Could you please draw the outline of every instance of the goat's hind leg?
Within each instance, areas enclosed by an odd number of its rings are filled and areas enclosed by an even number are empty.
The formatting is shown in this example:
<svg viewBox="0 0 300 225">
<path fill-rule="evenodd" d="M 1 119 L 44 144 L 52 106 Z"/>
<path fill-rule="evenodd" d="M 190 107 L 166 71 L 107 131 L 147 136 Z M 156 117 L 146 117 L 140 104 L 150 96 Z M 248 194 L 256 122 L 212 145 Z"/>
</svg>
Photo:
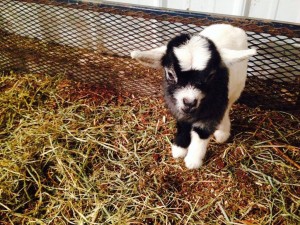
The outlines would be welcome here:
<svg viewBox="0 0 300 225">
<path fill-rule="evenodd" d="M 177 124 L 177 133 L 175 137 L 174 141 L 172 145 L 172 156 L 175 158 L 183 158 L 185 157 L 187 153 L 187 149 L 190 144 L 191 140 L 191 133 L 192 125 L 188 123 L 178 121 Z"/>
<path fill-rule="evenodd" d="M 223 143 L 227 141 L 230 135 L 231 124 L 229 116 L 229 112 L 231 107 L 228 107 L 224 115 L 222 120 L 217 129 L 214 133 L 214 135 L 216 142 L 221 143 Z"/>
</svg>

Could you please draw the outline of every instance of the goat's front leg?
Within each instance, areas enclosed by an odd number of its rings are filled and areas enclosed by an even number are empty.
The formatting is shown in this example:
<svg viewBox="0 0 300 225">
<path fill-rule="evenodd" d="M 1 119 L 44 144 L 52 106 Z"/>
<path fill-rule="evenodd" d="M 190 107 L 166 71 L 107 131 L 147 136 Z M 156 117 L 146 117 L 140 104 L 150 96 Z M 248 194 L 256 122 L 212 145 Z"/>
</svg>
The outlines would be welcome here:
<svg viewBox="0 0 300 225">
<path fill-rule="evenodd" d="M 175 158 L 183 158 L 185 157 L 187 153 L 187 149 L 190 144 L 191 140 L 191 133 L 192 125 L 188 123 L 178 121 L 177 124 L 177 133 L 175 137 L 174 141 L 172 145 L 172 156 Z"/>
<path fill-rule="evenodd" d="M 205 156 L 212 132 L 207 131 L 201 128 L 194 127 L 192 131 L 191 132 L 191 142 L 188 148 L 188 152 L 184 160 L 185 164 L 188 169 L 197 169 L 201 167 L 203 163 Z"/>
</svg>

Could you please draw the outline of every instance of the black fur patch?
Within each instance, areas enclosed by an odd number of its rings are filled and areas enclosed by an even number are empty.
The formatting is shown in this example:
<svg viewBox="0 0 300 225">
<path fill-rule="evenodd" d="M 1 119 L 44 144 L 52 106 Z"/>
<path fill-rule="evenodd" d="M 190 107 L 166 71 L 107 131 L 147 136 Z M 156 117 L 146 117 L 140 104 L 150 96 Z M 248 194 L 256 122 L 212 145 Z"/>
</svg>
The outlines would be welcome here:
<svg viewBox="0 0 300 225">
<path fill-rule="evenodd" d="M 165 79 L 164 84 L 165 98 L 168 106 L 174 116 L 178 119 L 178 113 L 176 105 L 176 99 L 174 98 L 174 94 L 177 89 L 184 87 L 187 85 L 191 85 L 195 87 L 205 94 L 205 96 L 202 100 L 198 108 L 192 113 L 180 118 L 180 122 L 188 123 L 191 127 L 193 123 L 198 122 L 205 124 L 206 128 L 196 130 L 199 135 L 203 137 L 210 136 L 216 129 L 223 117 L 228 103 L 228 85 L 229 79 L 228 74 L 228 70 L 222 62 L 221 57 L 214 43 L 210 40 L 204 37 L 208 43 L 208 50 L 210 51 L 211 55 L 206 68 L 202 70 L 181 71 L 179 63 L 174 53 L 174 48 L 184 44 L 191 39 L 191 36 L 187 34 L 181 34 L 171 40 L 168 44 L 166 53 L 162 59 L 162 66 L 169 68 L 172 67 L 176 73 L 177 79 L 177 84 L 170 83 Z M 176 136 L 175 140 L 180 138 Z M 182 144 L 178 146 L 184 147 Z M 178 132 L 179 135 L 182 132 Z"/>
<path fill-rule="evenodd" d="M 190 145 L 191 139 L 191 135 L 192 125 L 190 123 L 182 122 L 177 122 L 177 133 L 175 137 L 174 142 L 176 145 L 181 147 L 186 148 Z"/>
<path fill-rule="evenodd" d="M 199 128 L 195 127 L 192 129 L 198 134 L 201 139 L 205 139 L 209 138 L 212 133 L 213 133 L 213 129 L 210 128 L 212 127 L 207 126 L 203 128 Z"/>
</svg>

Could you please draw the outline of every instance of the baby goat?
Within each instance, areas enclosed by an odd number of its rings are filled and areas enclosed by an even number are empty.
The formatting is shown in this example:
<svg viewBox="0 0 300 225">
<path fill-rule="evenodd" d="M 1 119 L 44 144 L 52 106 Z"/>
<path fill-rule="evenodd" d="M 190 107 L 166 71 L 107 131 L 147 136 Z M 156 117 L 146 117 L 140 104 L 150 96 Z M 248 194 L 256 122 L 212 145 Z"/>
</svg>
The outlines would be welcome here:
<svg viewBox="0 0 300 225">
<path fill-rule="evenodd" d="M 177 131 L 172 148 L 172 154 L 174 158 L 184 157 L 186 167 L 190 169 L 195 169 L 200 167 L 203 163 L 209 141 L 213 134 L 216 141 L 220 143 L 224 142 L 230 137 L 230 125 L 229 112 L 232 105 L 239 97 L 244 88 L 247 74 L 247 65 L 249 57 L 257 53 L 255 49 L 248 49 L 247 37 L 245 31 L 239 28 L 224 24 L 215 24 L 204 29 L 200 34 L 192 36 L 188 34 L 182 34 L 175 37 L 169 41 L 167 45 L 147 51 L 133 51 L 131 54 L 132 58 L 137 59 L 141 64 L 156 68 L 164 68 L 165 75 L 164 84 L 164 94 L 166 103 L 171 112 L 177 120 Z"/>
</svg>

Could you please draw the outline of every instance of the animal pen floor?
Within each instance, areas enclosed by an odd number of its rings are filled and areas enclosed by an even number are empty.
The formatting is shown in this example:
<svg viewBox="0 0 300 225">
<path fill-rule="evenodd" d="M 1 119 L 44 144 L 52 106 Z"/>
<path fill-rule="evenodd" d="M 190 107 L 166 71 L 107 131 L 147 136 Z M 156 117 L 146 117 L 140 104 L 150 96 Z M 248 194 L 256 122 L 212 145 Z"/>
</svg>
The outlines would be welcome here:
<svg viewBox="0 0 300 225">
<path fill-rule="evenodd" d="M 175 122 L 166 109 L 162 99 L 129 95 L 118 96 L 100 87 L 72 81 L 60 76 L 49 76 L 34 74 L 23 75 L 13 73 L 1 75 L 0 92 L 0 224 L 191 224 L 299 224 L 300 190 L 299 172 L 300 156 L 300 133 L 299 112 L 268 111 L 236 104 L 231 114 L 232 122 L 232 136 L 226 144 L 211 143 L 204 166 L 198 170 L 187 170 L 181 160 L 174 160 L 171 156 L 170 145 L 175 129 Z"/>
</svg>

